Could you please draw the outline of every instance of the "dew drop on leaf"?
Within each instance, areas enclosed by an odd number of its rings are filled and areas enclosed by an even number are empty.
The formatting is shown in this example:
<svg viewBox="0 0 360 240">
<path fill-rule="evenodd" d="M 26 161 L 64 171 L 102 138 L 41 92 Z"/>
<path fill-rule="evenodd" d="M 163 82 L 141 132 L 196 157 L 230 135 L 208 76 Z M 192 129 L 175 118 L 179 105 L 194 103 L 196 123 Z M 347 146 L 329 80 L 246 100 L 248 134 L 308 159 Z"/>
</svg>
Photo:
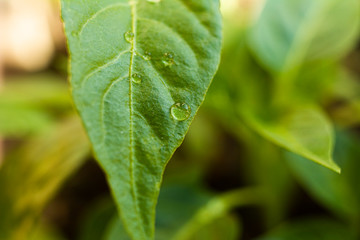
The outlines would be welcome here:
<svg viewBox="0 0 360 240">
<path fill-rule="evenodd" d="M 165 53 L 162 59 L 163 64 L 166 66 L 170 66 L 174 64 L 175 62 L 174 63 L 174 58 L 173 54 L 169 53 Z"/>
<path fill-rule="evenodd" d="M 140 74 L 134 73 L 133 75 L 132 73 L 132 78 L 131 78 L 134 83 L 141 83 L 142 79 L 142 76 Z"/>
<path fill-rule="evenodd" d="M 171 110 L 170 108 L 171 115 L 174 119 L 178 121 L 182 121 L 186 120 L 190 117 L 191 113 L 191 109 L 189 105 L 185 103 L 174 103 L 176 104 L 172 105 Z"/>
<path fill-rule="evenodd" d="M 154 3 L 158 3 L 162 0 L 147 0 L 147 2 Z"/>
<path fill-rule="evenodd" d="M 130 43 L 133 41 L 134 37 L 134 33 L 130 31 L 129 31 L 125 33 L 124 36 L 126 41 Z"/>
<path fill-rule="evenodd" d="M 153 55 L 149 52 L 145 52 L 144 59 L 147 61 L 151 60 L 152 56 Z"/>
</svg>

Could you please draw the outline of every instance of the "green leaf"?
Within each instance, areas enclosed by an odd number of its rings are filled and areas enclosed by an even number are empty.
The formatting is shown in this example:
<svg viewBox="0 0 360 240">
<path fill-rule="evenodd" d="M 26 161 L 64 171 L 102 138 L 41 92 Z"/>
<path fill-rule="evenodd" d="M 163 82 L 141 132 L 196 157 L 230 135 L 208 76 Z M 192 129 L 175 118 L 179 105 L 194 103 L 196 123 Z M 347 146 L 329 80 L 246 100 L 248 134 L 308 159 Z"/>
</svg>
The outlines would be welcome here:
<svg viewBox="0 0 360 240">
<path fill-rule="evenodd" d="M 159 203 L 157 207 L 158 213 L 156 217 L 156 229 L 155 240 L 187 240 L 194 239 L 198 240 L 237 239 L 240 233 L 239 224 L 236 218 L 230 216 L 229 211 L 235 207 L 251 204 L 255 203 L 260 195 L 259 189 L 242 189 L 226 193 L 217 197 L 211 197 L 211 195 L 202 189 L 189 185 L 172 184 L 164 187 L 161 192 L 159 199 Z M 107 233 L 105 235 L 105 239 L 109 240 L 122 239 L 129 239 L 123 226 L 116 215 L 115 218 L 110 222 Z"/>
<path fill-rule="evenodd" d="M 354 226 L 357 226 L 357 222 L 360 217 L 360 192 L 359 183 L 360 179 L 359 174 L 360 164 L 359 160 L 360 152 L 359 146 L 360 142 L 359 138 L 344 132 L 337 132 L 337 143 L 335 147 L 334 158 L 342 168 L 342 174 L 340 175 L 321 167 L 298 156 L 291 154 L 287 154 L 286 157 L 292 169 L 299 181 L 310 194 L 323 205 L 342 217 L 345 217 L 355 222 Z"/>
<path fill-rule="evenodd" d="M 35 227 L 32 230 L 30 234 L 27 238 L 29 240 L 67 240 L 56 230 L 58 229 L 53 229 L 52 227 L 40 222 L 41 223 L 37 223 Z"/>
<path fill-rule="evenodd" d="M 356 0 L 294 0 L 290 1 L 286 0 L 267 0 L 259 19 L 251 31 L 249 42 L 255 54 L 262 63 L 270 70 L 276 73 L 289 71 L 300 66 L 303 62 L 320 59 L 333 58 L 337 59 L 343 56 L 355 43 L 359 28 L 360 20 L 360 2 Z"/>
<path fill-rule="evenodd" d="M 4 85 L 0 93 L 0 106 L 10 104 L 12 105 L 41 108 L 51 107 L 52 110 L 67 110 L 71 109 L 71 97 L 66 83 L 66 79 L 50 73 L 23 75 L 6 78 L 4 82 Z"/>
<path fill-rule="evenodd" d="M 106 172 L 122 218 L 133 239 L 152 239 L 154 234 L 155 207 L 164 168 L 176 148 L 181 144 L 190 124 L 203 100 L 219 62 L 221 42 L 221 20 L 218 0 L 163 0 L 159 1 L 139 0 L 108 0 L 104 1 L 82 0 L 62 0 L 62 13 L 71 56 L 71 83 L 74 102 L 81 116 L 93 146 L 96 157 Z"/>
<path fill-rule="evenodd" d="M 127 233 L 122 223 L 118 217 L 116 215 L 111 221 L 108 226 L 107 231 L 104 236 L 103 239 L 106 240 L 114 240 L 118 239 L 127 240 L 131 240 L 131 239 Z"/>
<path fill-rule="evenodd" d="M 282 113 L 274 113 L 265 118 L 258 114 L 255 114 L 249 111 L 243 110 L 243 115 L 247 123 L 258 133 L 270 141 L 290 151 L 300 155 L 332 170 L 336 172 L 340 172 L 340 169 L 337 164 L 333 161 L 332 156 L 334 145 L 333 127 L 331 123 L 323 112 L 318 108 L 310 106 L 302 106 L 294 108 Z"/>
<path fill-rule="evenodd" d="M 15 150 L 14 154 L 9 154 L 0 170 L 0 239 L 9 239 L 14 240 L 26 239 L 34 223 L 47 203 L 54 195 L 64 181 L 79 168 L 86 159 L 90 149 L 88 141 L 78 118 L 73 115 L 53 130 L 30 141 L 23 148 Z"/>
<path fill-rule="evenodd" d="M 346 225 L 340 222 L 330 219 L 319 217 L 311 217 L 313 218 L 302 219 L 287 223 L 281 226 L 262 237 L 256 239 L 259 240 L 301 240 L 305 239 L 310 240 L 317 240 L 321 239 L 328 240 L 336 240 L 340 239 L 349 240 L 354 240 L 356 239 L 351 233 Z"/>
<path fill-rule="evenodd" d="M 0 134 L 3 136 L 20 136 L 26 134 L 31 134 L 43 131 L 49 127 L 52 123 L 51 119 L 46 112 L 39 110 L 22 106 L 13 106 L 6 104 L 5 106 L 0 104 Z"/>
<path fill-rule="evenodd" d="M 52 116 L 54 113 L 67 112 L 71 109 L 71 99 L 65 80 L 53 74 L 34 74 L 36 75 L 11 77 L 5 79 L 4 85 L 0 92 L 0 134 L 3 136 L 21 136 L 25 134 L 33 134 L 47 129 L 55 120 Z"/>
<path fill-rule="evenodd" d="M 254 205 L 259 204 L 264 196 L 264 191 L 260 188 L 245 188 L 243 189 L 239 189 L 227 192 L 218 196 L 214 197 L 208 201 L 196 211 L 196 213 L 181 226 L 173 237 L 174 240 L 179 240 L 196 239 L 201 236 L 200 232 L 205 228 L 213 226 L 213 223 L 219 219 L 225 216 L 232 210 L 238 207 L 242 207 L 248 205 Z M 206 239 L 216 239 L 216 235 L 211 237 Z M 207 232 L 210 232 L 209 228 Z M 236 233 L 234 237 L 236 239 Z"/>
<path fill-rule="evenodd" d="M 84 223 L 81 228 L 78 240 L 98 240 L 102 239 L 105 232 L 108 227 L 109 223 L 114 217 L 113 217 L 116 212 L 116 208 L 111 198 L 105 198 L 95 204 L 89 208 L 90 212 L 85 215 L 83 219 L 84 219 Z"/>
</svg>

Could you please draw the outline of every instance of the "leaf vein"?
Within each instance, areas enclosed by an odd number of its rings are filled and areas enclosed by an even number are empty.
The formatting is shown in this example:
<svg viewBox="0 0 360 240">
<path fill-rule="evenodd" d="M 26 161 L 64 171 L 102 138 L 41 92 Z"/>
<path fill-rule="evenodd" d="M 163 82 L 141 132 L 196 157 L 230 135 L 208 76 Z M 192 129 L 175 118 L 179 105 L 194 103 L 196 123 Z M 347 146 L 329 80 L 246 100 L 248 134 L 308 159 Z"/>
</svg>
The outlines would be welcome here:
<svg viewBox="0 0 360 240">
<path fill-rule="evenodd" d="M 106 88 L 101 97 L 100 116 L 100 120 L 102 131 L 102 144 L 106 143 L 105 142 L 105 137 L 106 133 L 104 121 L 104 114 L 105 116 L 104 110 L 105 100 L 107 96 L 108 93 L 110 92 L 114 85 L 115 85 L 122 80 L 123 80 L 129 76 L 127 75 L 124 76 L 119 78 L 111 82 L 107 88 Z"/>
<path fill-rule="evenodd" d="M 205 31 L 210 35 L 214 37 L 216 36 L 212 33 L 211 32 L 207 27 L 207 26 L 203 24 L 203 22 L 199 19 L 197 15 L 187 4 L 180 0 L 181 1 L 177 1 L 186 8 L 186 10 L 192 14 L 199 24 L 199 26 L 202 26 Z M 214 4 L 210 5 L 213 6 L 213 5 Z"/>
<path fill-rule="evenodd" d="M 156 19 L 149 18 L 143 17 L 137 19 L 140 20 L 153 22 L 157 24 L 159 24 L 165 27 L 165 28 L 170 30 L 178 40 L 181 40 L 178 42 L 182 42 L 191 49 L 192 57 L 196 60 L 197 66 L 199 66 L 199 62 L 195 53 L 196 51 L 191 45 L 191 44 L 182 37 L 179 32 L 175 31 L 172 27 Z"/>
<path fill-rule="evenodd" d="M 130 49 L 128 49 L 126 50 L 121 52 L 111 60 L 105 64 L 101 66 L 96 68 L 90 72 L 90 73 L 85 76 L 81 84 L 82 88 L 85 84 L 90 78 L 92 76 L 98 72 L 117 62 L 120 58 L 120 57 L 129 52 L 130 52 Z"/>
<path fill-rule="evenodd" d="M 131 53 L 129 69 L 129 114 L 130 120 L 129 125 L 130 123 L 129 136 L 129 144 L 130 150 L 129 148 L 130 173 L 131 189 L 131 193 L 134 199 L 135 205 L 136 217 L 138 218 L 138 222 L 144 222 L 140 218 L 140 212 L 138 206 L 139 206 L 136 187 L 135 182 L 134 162 L 133 143 L 133 115 L 132 82 L 131 78 L 132 76 L 134 61 L 134 59 L 136 52 L 137 26 L 136 24 L 137 20 L 136 9 L 137 1 L 129 0 L 129 4 L 131 7 L 132 30 L 134 37 L 131 43 Z M 145 224 L 141 224 L 142 228 Z"/>
<path fill-rule="evenodd" d="M 113 9 L 119 7 L 129 7 L 129 4 L 121 3 L 115 3 L 117 4 L 113 4 L 101 9 L 100 10 L 96 12 L 83 23 L 80 27 L 79 32 L 79 36 L 82 32 L 91 21 L 95 19 L 102 13 L 108 10 Z"/>
</svg>

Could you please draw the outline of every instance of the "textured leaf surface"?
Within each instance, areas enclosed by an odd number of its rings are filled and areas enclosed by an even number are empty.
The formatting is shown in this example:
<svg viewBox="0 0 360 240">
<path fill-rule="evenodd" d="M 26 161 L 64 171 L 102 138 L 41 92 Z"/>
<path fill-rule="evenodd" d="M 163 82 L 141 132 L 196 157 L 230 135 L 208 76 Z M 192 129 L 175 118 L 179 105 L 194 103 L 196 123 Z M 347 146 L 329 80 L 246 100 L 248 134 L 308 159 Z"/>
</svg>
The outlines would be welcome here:
<svg viewBox="0 0 360 240">
<path fill-rule="evenodd" d="M 275 72 L 285 72 L 297 67 L 305 61 L 343 56 L 355 41 L 359 28 L 359 22 L 360 2 L 357 0 L 284 0 L 268 0 L 257 23 L 251 31 L 250 44 L 256 55 L 263 64 L 271 70 Z"/>
<path fill-rule="evenodd" d="M 106 0 L 102 1 L 84 0 L 62 0 L 62 11 L 71 57 L 71 81 L 73 97 L 93 145 L 96 157 L 106 172 L 122 218 L 133 239 L 152 239 L 154 232 L 154 221 L 156 200 L 158 195 L 163 171 L 166 164 L 175 150 L 181 143 L 193 117 L 201 104 L 218 65 L 221 45 L 221 28 L 218 0 L 164 0 L 158 1 L 136 0 L 129 1 L 121 0 Z"/>
</svg>

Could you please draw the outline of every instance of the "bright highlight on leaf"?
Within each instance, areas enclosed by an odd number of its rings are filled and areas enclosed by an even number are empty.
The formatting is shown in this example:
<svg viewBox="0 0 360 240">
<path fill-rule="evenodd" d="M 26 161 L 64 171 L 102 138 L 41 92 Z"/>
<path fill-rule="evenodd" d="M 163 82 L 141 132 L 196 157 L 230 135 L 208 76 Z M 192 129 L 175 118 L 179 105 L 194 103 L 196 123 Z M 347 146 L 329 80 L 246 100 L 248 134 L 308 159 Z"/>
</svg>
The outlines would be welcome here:
<svg viewBox="0 0 360 240">
<path fill-rule="evenodd" d="M 159 1 L 139 0 L 108 0 L 104 1 L 82 0 L 62 0 L 62 11 L 71 59 L 71 83 L 74 102 L 81 116 L 93 146 L 96 157 L 106 173 L 123 221 L 132 238 L 141 240 L 154 238 L 154 227 L 155 207 L 163 172 L 166 164 L 177 147 L 181 144 L 190 124 L 203 100 L 219 62 L 221 42 L 221 20 L 218 0 L 163 0 Z"/>
</svg>

